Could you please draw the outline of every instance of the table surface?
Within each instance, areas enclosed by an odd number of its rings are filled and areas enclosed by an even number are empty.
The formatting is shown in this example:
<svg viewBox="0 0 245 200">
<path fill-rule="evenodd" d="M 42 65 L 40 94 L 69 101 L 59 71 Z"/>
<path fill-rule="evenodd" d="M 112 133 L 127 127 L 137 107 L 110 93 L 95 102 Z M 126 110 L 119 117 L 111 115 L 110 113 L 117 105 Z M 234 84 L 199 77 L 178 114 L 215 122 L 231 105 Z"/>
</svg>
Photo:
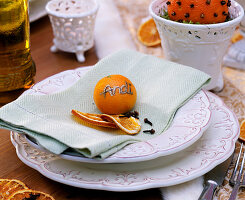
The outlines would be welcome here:
<svg viewBox="0 0 245 200">
<path fill-rule="evenodd" d="M 37 190 L 51 194 L 56 200 L 61 200 L 70 199 L 74 200 L 99 199 L 105 199 L 109 200 L 114 199 L 120 199 L 135 200 L 139 199 L 144 200 L 161 200 L 161 195 L 159 189 L 152 189 L 134 192 L 126 192 L 122 193 L 101 191 L 91 190 L 76 188 L 55 182 L 45 177 L 35 170 L 27 166 L 19 160 L 16 154 L 15 149 L 10 140 L 10 132 L 0 128 L 0 178 L 19 179 L 32 189 Z M 93 65 L 98 61 L 94 48 L 85 53 L 86 63 L 81 63 L 77 62 L 75 54 L 65 53 L 64 52 L 52 53 L 49 50 L 52 44 L 53 35 L 50 23 L 48 17 L 45 17 L 31 24 L 31 53 L 36 65 L 37 72 L 35 78 L 35 83 L 59 72 L 70 69 L 74 69 L 81 66 Z"/>
</svg>

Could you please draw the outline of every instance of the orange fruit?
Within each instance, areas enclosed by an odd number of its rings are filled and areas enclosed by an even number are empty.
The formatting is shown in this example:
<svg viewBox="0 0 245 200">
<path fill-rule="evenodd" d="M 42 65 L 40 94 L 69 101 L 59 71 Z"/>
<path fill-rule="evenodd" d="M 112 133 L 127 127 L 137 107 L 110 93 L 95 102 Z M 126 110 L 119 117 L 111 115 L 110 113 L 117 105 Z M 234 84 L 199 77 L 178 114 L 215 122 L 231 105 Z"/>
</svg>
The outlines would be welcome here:
<svg viewBox="0 0 245 200">
<path fill-rule="evenodd" d="M 22 190 L 18 191 L 10 196 L 7 200 L 23 200 L 27 199 L 44 200 L 56 200 L 53 197 L 45 193 L 33 190 L 27 189 L 29 190 Z"/>
<path fill-rule="evenodd" d="M 136 102 L 137 96 L 136 90 L 132 82 L 127 78 L 121 75 L 109 75 L 99 80 L 95 87 L 93 96 L 95 104 L 102 113 L 109 114 L 120 114 L 125 113 L 131 110 L 134 106 Z"/>
<path fill-rule="evenodd" d="M 239 139 L 245 142 L 245 120 L 243 120 L 240 126 L 240 134 Z"/>
<path fill-rule="evenodd" d="M 133 117 L 125 117 L 122 115 L 112 115 L 102 114 L 101 118 L 106 120 L 114 122 L 121 130 L 129 134 L 134 135 L 132 134 L 137 134 L 140 130 L 141 129 L 141 125 L 138 119 L 137 119 Z"/>
<path fill-rule="evenodd" d="M 153 19 L 152 18 L 141 24 L 137 32 L 137 36 L 140 42 L 147 46 L 155 46 L 160 44 L 161 42 L 161 40 L 155 23 Z"/>
<path fill-rule="evenodd" d="M 209 24 L 225 22 L 227 18 L 228 16 L 229 18 L 228 8 L 230 5 L 230 0 L 168 0 L 167 3 L 168 13 L 170 20 L 182 22 L 184 21 L 203 24 Z"/>
<path fill-rule="evenodd" d="M 104 127 L 113 128 L 117 128 L 117 127 L 113 122 L 109 122 L 102 119 L 101 116 L 102 116 L 101 114 L 97 114 L 85 113 L 75 110 L 72 110 L 72 114 L 79 118 L 79 119 L 83 119 L 82 120 L 93 125 Z"/>
<path fill-rule="evenodd" d="M 18 180 L 13 179 L 9 180 L 11 179 L 0 179 L 0 199 L 4 200 L 6 199 L 14 193 L 20 190 L 27 189 L 29 188 L 22 182 Z"/>
</svg>

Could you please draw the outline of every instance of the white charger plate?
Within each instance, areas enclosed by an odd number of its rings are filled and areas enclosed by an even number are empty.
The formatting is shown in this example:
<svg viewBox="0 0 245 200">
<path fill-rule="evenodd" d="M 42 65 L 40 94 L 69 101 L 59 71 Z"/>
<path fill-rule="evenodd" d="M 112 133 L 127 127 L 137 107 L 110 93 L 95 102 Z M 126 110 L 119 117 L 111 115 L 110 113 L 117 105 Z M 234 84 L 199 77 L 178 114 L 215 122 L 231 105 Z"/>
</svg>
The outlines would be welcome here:
<svg viewBox="0 0 245 200">
<path fill-rule="evenodd" d="M 220 98 L 208 92 L 208 97 L 210 98 L 212 114 L 210 126 L 201 138 L 194 144 L 179 153 L 149 161 L 136 163 L 118 164 L 103 164 L 83 163 L 65 160 L 55 155 L 37 149 L 31 146 L 26 140 L 24 136 L 17 133 L 11 133 L 11 140 L 15 147 L 18 157 L 27 165 L 37 170 L 42 174 L 47 177 L 58 182 L 69 185 L 82 188 L 95 189 L 113 191 L 133 191 L 161 187 L 165 187 L 174 185 L 189 181 L 205 174 L 219 164 L 223 162 L 232 155 L 235 147 L 235 143 L 239 135 L 239 124 L 237 119 L 233 113 L 225 106 Z"/>
<path fill-rule="evenodd" d="M 211 112 L 209 108 L 210 104 L 208 97 L 204 91 L 201 91 L 182 107 L 178 110 L 171 126 L 167 131 L 160 135 L 146 141 L 134 143 L 127 146 L 121 150 L 107 158 L 102 160 L 87 158 L 75 152 L 65 152 L 60 155 L 61 158 L 80 162 L 95 163 L 118 163 L 137 162 L 149 160 L 162 156 L 166 156 L 180 151 L 188 147 L 198 140 L 202 135 L 204 131 L 208 128 L 211 116 Z M 42 95 L 49 94 L 63 90 L 71 86 L 92 67 L 83 67 L 75 70 L 71 70 L 65 71 L 50 77 L 38 83 L 24 94 Z M 34 143 L 26 137 L 28 142 L 36 148 L 44 150 L 41 146 Z"/>
</svg>

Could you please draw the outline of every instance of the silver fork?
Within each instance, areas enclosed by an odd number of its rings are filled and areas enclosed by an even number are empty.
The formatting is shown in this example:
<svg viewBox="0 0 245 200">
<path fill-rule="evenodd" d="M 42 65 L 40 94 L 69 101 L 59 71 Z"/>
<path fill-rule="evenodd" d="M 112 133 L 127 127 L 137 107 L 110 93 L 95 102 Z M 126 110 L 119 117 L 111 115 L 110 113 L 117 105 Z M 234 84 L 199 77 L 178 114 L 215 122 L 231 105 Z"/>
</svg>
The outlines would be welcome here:
<svg viewBox="0 0 245 200">
<path fill-rule="evenodd" d="M 229 181 L 230 185 L 234 186 L 231 194 L 229 200 L 235 200 L 240 187 L 243 186 L 245 186 L 245 175 L 243 175 L 243 171 L 245 159 L 245 149 L 242 156 L 242 153 L 244 144 L 242 141 L 240 148 L 240 149 L 236 162 L 235 167 L 233 171 L 232 175 Z M 242 161 L 240 169 L 238 174 L 237 175 L 238 166 L 239 168 L 240 159 L 242 159 Z M 242 157 L 243 155 L 243 159 Z"/>
</svg>

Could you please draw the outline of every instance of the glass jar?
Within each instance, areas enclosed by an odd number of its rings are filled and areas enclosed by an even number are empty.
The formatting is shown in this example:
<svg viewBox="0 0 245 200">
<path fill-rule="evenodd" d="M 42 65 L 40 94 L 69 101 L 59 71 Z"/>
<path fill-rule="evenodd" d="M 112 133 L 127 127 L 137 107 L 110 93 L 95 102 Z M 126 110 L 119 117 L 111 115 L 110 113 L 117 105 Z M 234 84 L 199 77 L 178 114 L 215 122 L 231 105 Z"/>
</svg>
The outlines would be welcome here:
<svg viewBox="0 0 245 200">
<path fill-rule="evenodd" d="M 0 0 L 0 104 L 3 98 L 3 95 L 7 93 L 5 92 L 27 87 L 33 83 L 33 79 L 36 71 L 35 69 L 35 65 L 31 57 L 30 50 L 30 28 L 28 12 L 28 0 Z"/>
</svg>

